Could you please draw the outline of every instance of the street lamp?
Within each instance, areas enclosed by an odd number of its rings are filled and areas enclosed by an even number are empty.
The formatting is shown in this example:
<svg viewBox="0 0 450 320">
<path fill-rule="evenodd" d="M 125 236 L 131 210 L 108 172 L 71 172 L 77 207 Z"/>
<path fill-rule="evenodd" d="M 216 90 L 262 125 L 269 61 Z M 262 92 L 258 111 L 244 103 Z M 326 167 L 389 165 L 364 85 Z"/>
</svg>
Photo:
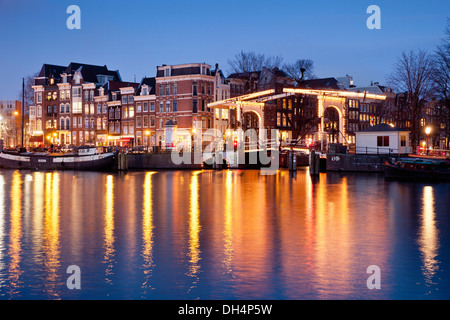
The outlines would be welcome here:
<svg viewBox="0 0 450 320">
<path fill-rule="evenodd" d="M 426 154 L 428 155 L 429 150 L 428 149 L 428 137 L 431 132 L 431 126 L 430 128 L 429 126 L 425 128 L 426 138 L 426 145 L 427 149 Z"/>
</svg>

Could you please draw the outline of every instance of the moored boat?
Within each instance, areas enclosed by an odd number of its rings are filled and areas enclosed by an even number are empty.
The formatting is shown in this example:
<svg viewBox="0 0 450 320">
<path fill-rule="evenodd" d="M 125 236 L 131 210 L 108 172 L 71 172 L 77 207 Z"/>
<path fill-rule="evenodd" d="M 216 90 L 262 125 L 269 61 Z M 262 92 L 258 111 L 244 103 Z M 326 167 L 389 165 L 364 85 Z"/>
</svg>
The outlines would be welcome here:
<svg viewBox="0 0 450 320">
<path fill-rule="evenodd" d="M 0 154 L 0 167 L 12 169 L 46 170 L 109 170 L 113 169 L 114 161 L 116 154 L 113 152 L 102 153 L 95 147 L 86 146 L 77 148 L 73 153 L 63 154 L 40 153 L 28 152 L 14 152 L 2 151 Z"/>
<path fill-rule="evenodd" d="M 398 159 L 392 162 L 385 161 L 385 177 L 388 178 L 400 179 L 419 180 L 448 181 L 450 181 L 450 162 L 444 159 L 440 160 L 430 159 L 413 158 L 409 159 Z"/>
</svg>

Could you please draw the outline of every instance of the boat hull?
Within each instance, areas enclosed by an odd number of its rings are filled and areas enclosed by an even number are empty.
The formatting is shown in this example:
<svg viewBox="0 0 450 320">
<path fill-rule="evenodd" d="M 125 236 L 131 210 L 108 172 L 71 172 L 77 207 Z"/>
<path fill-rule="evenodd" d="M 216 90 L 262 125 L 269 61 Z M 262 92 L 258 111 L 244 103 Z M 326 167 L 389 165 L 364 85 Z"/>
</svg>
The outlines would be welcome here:
<svg viewBox="0 0 450 320">
<path fill-rule="evenodd" d="M 434 181 L 450 181 L 450 170 L 422 170 L 403 168 L 398 167 L 392 164 L 385 164 L 385 177 L 393 179 L 415 180 L 415 181 L 419 180 Z"/>
<path fill-rule="evenodd" d="M 44 170 L 91 170 L 95 171 L 102 170 L 109 170 L 113 169 L 115 157 L 115 153 L 107 153 L 83 156 L 75 155 L 64 155 L 60 156 L 44 155 L 20 154 L 11 154 L 2 152 L 0 155 L 0 166 L 4 168 L 13 169 Z"/>
</svg>

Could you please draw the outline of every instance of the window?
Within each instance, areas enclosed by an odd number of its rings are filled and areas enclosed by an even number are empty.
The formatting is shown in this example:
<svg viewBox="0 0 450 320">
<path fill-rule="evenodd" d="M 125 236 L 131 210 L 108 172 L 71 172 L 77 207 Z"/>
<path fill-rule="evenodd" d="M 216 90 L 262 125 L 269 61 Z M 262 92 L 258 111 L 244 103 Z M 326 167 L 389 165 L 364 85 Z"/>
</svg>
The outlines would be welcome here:
<svg viewBox="0 0 450 320">
<path fill-rule="evenodd" d="M 38 131 L 42 131 L 42 120 L 38 119 L 40 120 L 37 120 L 36 130 Z"/>
<path fill-rule="evenodd" d="M 127 96 L 123 96 L 122 98 L 122 102 L 123 104 L 127 104 L 128 98 L 127 100 Z"/>
<path fill-rule="evenodd" d="M 94 104 L 90 104 L 90 114 L 94 114 L 95 113 L 95 109 Z"/>
<path fill-rule="evenodd" d="M 136 128 L 141 128 L 142 126 L 141 118 L 142 117 L 138 116 L 136 118 Z"/>
<path fill-rule="evenodd" d="M 90 101 L 94 101 L 94 92 L 92 89 L 90 92 Z"/>
<path fill-rule="evenodd" d="M 177 95 L 177 84 L 176 83 L 172 85 L 172 93 L 173 95 Z"/>
<path fill-rule="evenodd" d="M 206 90 L 205 89 L 205 85 L 203 82 L 202 87 L 202 94 L 205 94 Z"/>
<path fill-rule="evenodd" d="M 150 111 L 155 111 L 155 102 L 150 102 Z"/>
<path fill-rule="evenodd" d="M 144 102 L 143 105 L 143 112 L 148 112 L 148 102 Z"/>
<path fill-rule="evenodd" d="M 110 109 L 109 112 L 109 118 L 112 119 L 114 118 L 114 109 Z"/>
<path fill-rule="evenodd" d="M 116 133 L 120 133 L 120 123 L 115 123 L 115 131 Z"/>
<path fill-rule="evenodd" d="M 76 128 L 77 124 L 77 117 L 73 117 L 73 127 Z"/>
<path fill-rule="evenodd" d="M 87 91 L 84 91 L 84 100 L 87 101 L 89 100 L 89 91 L 85 90 Z"/>
<path fill-rule="evenodd" d="M 60 93 L 60 98 L 61 100 L 65 100 L 66 99 L 65 94 L 65 90 L 61 90 Z"/>
<path fill-rule="evenodd" d="M 132 135 L 134 134 L 134 126 L 133 125 L 129 125 L 129 134 Z"/>
<path fill-rule="evenodd" d="M 81 113 L 82 111 L 82 102 L 80 101 L 78 102 L 73 102 L 72 107 L 72 113 Z"/>
<path fill-rule="evenodd" d="M 193 96 L 197 96 L 198 94 L 197 88 L 197 84 L 195 82 L 192 86 L 192 92 Z"/>
<path fill-rule="evenodd" d="M 94 118 L 90 118 L 90 128 L 93 129 L 95 128 L 94 124 L 95 124 Z"/>
<path fill-rule="evenodd" d="M 52 97 L 53 100 L 57 100 L 57 92 L 55 92 L 57 91 L 53 92 Z"/>
<path fill-rule="evenodd" d="M 60 118 L 60 129 L 63 130 L 64 130 L 65 126 L 65 119 L 64 118 Z"/>
<path fill-rule="evenodd" d="M 118 108 L 116 109 L 115 110 L 115 119 L 120 119 L 120 109 Z"/>
<path fill-rule="evenodd" d="M 137 103 L 136 106 L 136 112 L 141 112 L 142 111 L 141 107 L 141 103 Z"/>
<path fill-rule="evenodd" d="M 164 112 L 164 102 L 160 102 L 160 108 L 159 112 Z"/>
<path fill-rule="evenodd" d="M 170 68 L 166 68 L 164 71 L 164 75 L 167 77 L 170 76 Z"/>
<path fill-rule="evenodd" d="M 60 106 L 60 113 L 65 113 L 65 106 L 66 105 L 62 104 Z"/>
<path fill-rule="evenodd" d="M 146 128 L 148 127 L 148 116 L 143 116 L 143 127 Z"/>
<path fill-rule="evenodd" d="M 147 87 L 144 87 L 142 90 L 141 96 L 142 95 L 148 95 L 148 91 Z"/>
<path fill-rule="evenodd" d="M 78 117 L 78 128 L 82 128 L 82 117 Z"/>
<path fill-rule="evenodd" d="M 191 112 L 195 113 L 198 113 L 197 100 L 198 99 L 193 99 L 192 104 L 192 109 L 193 111 Z"/>
<path fill-rule="evenodd" d="M 66 99 L 70 99 L 70 90 L 66 90 Z"/>
<path fill-rule="evenodd" d="M 160 85 L 159 88 L 159 95 L 162 96 L 164 95 L 164 89 L 163 85 Z"/>
<path fill-rule="evenodd" d="M 133 118 L 134 116 L 134 108 L 132 105 L 130 108 L 129 106 L 128 116 L 129 118 Z"/>
<path fill-rule="evenodd" d="M 402 135 L 400 137 L 400 145 L 403 147 L 407 146 L 406 145 L 406 136 Z"/>
<path fill-rule="evenodd" d="M 37 109 L 37 116 L 40 117 L 42 116 L 42 106 L 38 106 Z"/>
<path fill-rule="evenodd" d="M 66 130 L 69 130 L 70 128 L 70 119 L 68 116 L 66 119 Z"/>
<path fill-rule="evenodd" d="M 102 120 L 102 129 L 105 130 L 106 130 L 107 126 L 107 120 L 105 116 Z"/>
<path fill-rule="evenodd" d="M 152 116 L 150 118 L 150 126 L 153 127 L 155 126 L 155 118 L 156 117 Z"/>
<path fill-rule="evenodd" d="M 102 109 L 102 113 L 106 114 L 107 112 L 107 105 L 108 104 L 104 103 Z"/>
<path fill-rule="evenodd" d="M 167 101 L 166 104 L 166 112 L 170 112 L 170 101 Z"/>
<path fill-rule="evenodd" d="M 89 114 L 89 105 L 87 104 L 85 104 L 85 114 Z"/>
<path fill-rule="evenodd" d="M 38 103 L 42 102 L 42 93 L 37 93 L 37 101 Z"/>
<path fill-rule="evenodd" d="M 388 147 L 389 145 L 389 136 L 377 136 L 377 146 L 380 147 Z"/>
<path fill-rule="evenodd" d="M 72 91 L 73 98 L 81 98 L 81 87 L 74 87 L 73 86 Z"/>
<path fill-rule="evenodd" d="M 109 131 L 110 133 L 114 133 L 114 124 L 111 123 L 109 126 Z"/>
<path fill-rule="evenodd" d="M 134 96 L 129 96 L 128 101 L 130 103 L 134 103 Z"/>
<path fill-rule="evenodd" d="M 173 100 L 172 104 L 173 106 L 173 112 L 177 112 L 177 100 Z"/>
<path fill-rule="evenodd" d="M 97 130 L 100 130 L 102 127 L 102 119 L 99 117 L 98 117 L 96 122 Z"/>
<path fill-rule="evenodd" d="M 201 111 L 205 111 L 205 100 L 201 100 Z"/>
<path fill-rule="evenodd" d="M 50 101 L 51 99 L 51 92 L 48 92 L 47 95 L 47 101 Z"/>
<path fill-rule="evenodd" d="M 66 105 L 66 113 L 70 113 L 70 105 L 68 102 Z"/>
<path fill-rule="evenodd" d="M 165 95 L 170 95 L 170 86 L 168 83 L 165 87 Z"/>
<path fill-rule="evenodd" d="M 89 118 L 86 117 L 85 120 L 85 128 L 88 129 L 89 127 Z"/>
</svg>

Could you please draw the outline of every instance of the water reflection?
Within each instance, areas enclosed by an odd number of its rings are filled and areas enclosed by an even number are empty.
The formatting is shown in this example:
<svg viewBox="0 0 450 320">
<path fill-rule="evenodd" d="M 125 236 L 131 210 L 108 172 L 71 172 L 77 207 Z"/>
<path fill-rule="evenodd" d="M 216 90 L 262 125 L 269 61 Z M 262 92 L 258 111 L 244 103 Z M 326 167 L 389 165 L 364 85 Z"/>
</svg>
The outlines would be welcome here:
<svg viewBox="0 0 450 320">
<path fill-rule="evenodd" d="M 105 276 L 105 282 L 112 285 L 112 280 L 114 261 L 114 252 L 115 254 L 114 243 L 115 239 L 114 234 L 114 181 L 112 175 L 106 175 L 105 192 L 105 202 L 104 225 L 104 246 L 105 250 L 104 259 L 104 264 L 106 265 Z"/>
<path fill-rule="evenodd" d="M 232 273 L 233 248 L 233 211 L 232 206 L 234 202 L 233 199 L 233 171 L 226 171 L 225 190 L 225 196 L 224 227 L 224 258 L 223 262 L 225 273 Z"/>
<path fill-rule="evenodd" d="M 10 297 L 12 298 L 20 293 L 20 286 L 23 284 L 20 278 L 23 272 L 20 267 L 21 259 L 22 241 L 21 243 L 22 233 L 22 206 L 21 204 L 22 192 L 21 188 L 22 182 L 21 174 L 16 170 L 12 175 L 11 192 L 10 231 L 10 240 L 8 248 L 9 265 L 8 272 L 9 276 L 8 279 L 10 292 L 9 293 Z"/>
<path fill-rule="evenodd" d="M 4 239 L 5 235 L 5 199 L 6 195 L 5 188 L 5 181 L 4 176 L 0 174 L 0 281 L 3 280 L 2 277 L 3 271 L 5 267 L 4 259 L 5 255 L 5 251 L 6 247 Z"/>
<path fill-rule="evenodd" d="M 145 174 L 143 190 L 143 208 L 142 229 L 143 247 L 142 254 L 144 262 L 143 264 L 144 274 L 144 282 L 142 285 L 144 295 L 148 293 L 148 291 L 153 289 L 150 283 L 151 282 L 152 272 L 154 265 L 153 251 L 154 239 L 153 228 L 154 230 L 153 219 L 153 206 L 152 183 L 152 176 L 156 172 L 147 172 Z"/>
<path fill-rule="evenodd" d="M 225 170 L 221 171 L 182 171 L 130 172 L 123 174 L 2 171 L 0 175 L 0 298 L 25 297 L 51 299 L 73 298 L 75 293 L 65 287 L 67 265 L 76 264 L 82 268 L 82 289 L 76 297 L 99 298 L 195 298 L 255 299 L 414 298 L 423 296 L 423 286 L 437 288 L 428 297 L 450 297 L 449 290 L 438 273 L 450 268 L 441 246 L 450 229 L 445 213 L 449 205 L 445 187 L 387 182 L 372 175 L 322 174 L 319 179 L 312 179 L 307 172 L 299 171 L 294 179 L 287 171 L 281 171 L 275 176 L 261 176 L 258 171 Z M 382 290 L 373 291 L 366 288 L 366 268 L 371 265 L 379 265 L 382 272 Z"/>
<path fill-rule="evenodd" d="M 44 245 L 43 243 L 45 279 L 44 278 L 45 287 L 44 292 L 50 297 L 54 299 L 59 298 L 59 294 L 57 287 L 61 285 L 60 280 L 61 276 L 58 272 L 60 265 L 60 250 L 59 211 L 59 173 L 46 173 L 45 178 L 45 201 L 44 224 Z"/>
<path fill-rule="evenodd" d="M 422 202 L 423 208 L 421 216 L 421 223 L 418 242 L 419 243 L 423 265 L 422 269 L 425 281 L 428 286 L 433 284 L 433 278 L 436 272 L 439 268 L 439 261 L 436 259 L 438 255 L 439 246 L 438 230 L 436 226 L 435 214 L 434 207 L 435 207 L 433 190 L 433 186 L 425 186 L 423 190 Z"/>
<path fill-rule="evenodd" d="M 198 281 L 198 276 L 200 269 L 200 263 L 199 265 L 200 255 L 199 234 L 201 229 L 199 217 L 200 213 L 199 204 L 199 175 L 203 171 L 196 171 L 192 173 L 190 188 L 190 195 L 189 218 L 189 265 L 188 276 L 194 278 L 191 288 L 195 287 Z"/>
</svg>

